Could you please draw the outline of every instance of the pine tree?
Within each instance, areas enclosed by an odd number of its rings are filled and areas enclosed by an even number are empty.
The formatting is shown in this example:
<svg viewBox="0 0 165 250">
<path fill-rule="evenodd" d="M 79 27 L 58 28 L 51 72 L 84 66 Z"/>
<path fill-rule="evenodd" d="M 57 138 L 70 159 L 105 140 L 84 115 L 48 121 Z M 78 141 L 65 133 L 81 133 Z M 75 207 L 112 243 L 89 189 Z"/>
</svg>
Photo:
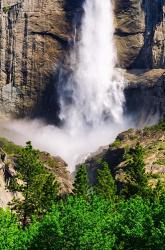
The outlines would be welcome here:
<svg viewBox="0 0 165 250">
<path fill-rule="evenodd" d="M 38 218 L 42 217 L 44 213 L 48 211 L 52 204 L 56 200 L 58 189 L 58 185 L 56 181 L 54 176 L 46 170 L 44 166 L 39 160 L 38 150 L 33 149 L 31 142 L 27 142 L 26 147 L 21 150 L 17 160 L 16 165 L 17 174 L 13 180 L 10 184 L 10 188 L 12 191 L 16 191 L 21 193 L 22 199 L 14 198 L 11 204 L 13 210 L 17 212 L 18 216 L 24 227 L 29 223 L 33 215 L 37 216 Z"/>
<path fill-rule="evenodd" d="M 133 195 L 137 195 L 144 196 L 148 195 L 148 190 L 149 192 L 148 185 L 148 177 L 146 173 L 145 172 L 144 153 L 142 146 L 138 143 L 134 149 L 129 152 L 127 156 L 128 158 L 128 160 L 126 168 L 127 180 L 122 191 L 123 194 L 127 197 L 129 197 Z"/>
<path fill-rule="evenodd" d="M 80 166 L 76 174 L 74 182 L 74 193 L 79 196 L 81 196 L 86 199 L 88 197 L 90 188 L 89 183 L 88 177 L 87 170 L 85 165 L 80 165 Z"/>
<path fill-rule="evenodd" d="M 110 200 L 114 200 L 116 192 L 115 180 L 113 178 L 111 172 L 107 163 L 105 161 L 102 165 L 102 169 L 99 169 L 97 172 L 97 180 L 98 182 L 95 188 L 97 194 L 105 198 Z"/>
<path fill-rule="evenodd" d="M 159 179 L 158 179 L 157 183 L 155 187 L 152 191 L 152 195 L 151 199 L 154 201 L 158 200 L 163 196 L 161 195 L 165 194 L 165 185 L 164 181 L 163 181 Z"/>
</svg>

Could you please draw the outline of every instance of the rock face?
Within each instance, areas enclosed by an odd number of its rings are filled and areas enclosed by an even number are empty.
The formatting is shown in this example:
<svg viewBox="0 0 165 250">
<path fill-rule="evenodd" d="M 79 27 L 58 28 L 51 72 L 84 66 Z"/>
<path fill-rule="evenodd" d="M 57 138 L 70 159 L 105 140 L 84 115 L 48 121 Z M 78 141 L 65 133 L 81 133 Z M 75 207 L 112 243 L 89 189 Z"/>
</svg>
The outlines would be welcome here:
<svg viewBox="0 0 165 250">
<path fill-rule="evenodd" d="M 58 82 L 58 68 L 63 61 L 67 51 L 72 44 L 74 32 L 75 22 L 78 28 L 81 21 L 83 0 L 17 0 L 0 0 L 0 98 L 1 112 L 12 114 L 18 117 L 25 116 L 42 115 L 42 113 L 56 117 L 58 112 L 57 93 L 56 83 Z M 118 56 L 118 66 L 129 69 L 140 69 L 165 68 L 165 0 L 113 0 L 114 4 L 115 22 L 115 34 Z M 150 77 L 147 81 L 150 82 Z"/>
<path fill-rule="evenodd" d="M 119 0 L 115 0 L 114 3 L 115 7 L 115 11 L 116 41 L 118 50 L 119 64 L 121 67 L 128 68 L 165 68 L 165 4 L 165 0 L 127 0 L 123 1 Z"/>
<path fill-rule="evenodd" d="M 41 97 L 46 88 L 48 88 L 54 72 L 62 56 L 62 53 L 67 49 L 69 38 L 69 28 L 63 2 L 56 0 L 43 0 L 37 1 L 25 0 L 21 1 L 11 0 L 1 0 L 0 17 L 0 68 L 0 97 L 1 109 L 7 113 L 17 113 L 19 116 L 24 114 L 29 115 L 33 112 L 35 105 L 39 103 Z"/>
<path fill-rule="evenodd" d="M 137 57 L 141 50 L 141 49 L 144 45 L 145 22 L 145 15 L 140 2 L 139 0 L 133 0 L 135 1 L 128 0 L 124 1 L 119 0 L 115 1 L 114 0 L 115 22 L 115 26 L 116 30 L 115 35 L 117 47 L 118 57 L 118 62 L 120 67 L 127 68 L 132 64 Z"/>
<path fill-rule="evenodd" d="M 159 121 L 159 119 L 164 120 L 165 118 L 165 69 L 154 69 L 147 71 L 143 70 L 139 70 L 130 70 L 125 73 L 125 77 L 128 81 L 128 85 L 125 90 L 126 102 L 126 113 L 130 115 L 130 117 L 134 119 L 135 124 L 141 127 L 147 124 L 152 124 Z"/>
<path fill-rule="evenodd" d="M 116 29 L 115 36 L 117 46 L 118 58 L 118 66 L 128 70 L 124 77 L 128 80 L 128 85 L 125 91 L 126 99 L 126 111 L 141 125 L 152 121 L 147 120 L 152 117 L 154 122 L 161 118 L 162 120 L 165 116 L 165 0 L 124 0 L 126 1 L 118 0 L 114 0 L 115 24 Z"/>
<path fill-rule="evenodd" d="M 9 163 L 7 157 L 5 153 L 1 148 L 0 150 L 0 195 L 0 207 L 5 207 L 12 199 L 14 195 L 9 191 L 6 188 L 6 186 L 11 177 L 14 173 L 13 169 Z"/>
<path fill-rule="evenodd" d="M 152 127 L 150 127 L 140 130 L 129 129 L 129 130 L 118 135 L 115 142 L 99 150 L 86 160 L 86 163 L 88 167 L 88 170 L 91 183 L 96 183 L 96 177 L 97 169 L 101 167 L 99 161 L 103 162 L 106 161 L 119 184 L 125 181 L 125 172 L 126 162 L 125 153 L 130 149 L 134 148 L 137 143 L 141 144 L 144 150 L 144 159 L 146 171 L 149 175 L 151 185 L 156 183 L 158 179 L 163 180 L 165 185 L 165 156 L 164 158 L 165 152 L 165 122 L 160 124 Z"/>
<path fill-rule="evenodd" d="M 21 197 L 21 193 L 11 192 L 9 191 L 8 186 L 10 182 L 10 181 L 16 173 L 15 166 L 16 168 L 16 161 L 18 153 L 20 149 L 20 146 L 18 146 L 11 142 L 3 138 L 0 138 L 0 208 L 2 207 L 6 207 L 9 202 L 14 198 L 12 197 Z M 54 157 L 49 154 L 45 152 L 39 152 L 39 159 L 44 165 L 47 170 L 54 174 L 54 175 L 56 179 L 59 184 L 59 193 L 63 195 L 67 193 L 71 193 L 72 191 L 72 178 L 70 174 L 67 170 L 67 164 L 59 157 Z"/>
</svg>

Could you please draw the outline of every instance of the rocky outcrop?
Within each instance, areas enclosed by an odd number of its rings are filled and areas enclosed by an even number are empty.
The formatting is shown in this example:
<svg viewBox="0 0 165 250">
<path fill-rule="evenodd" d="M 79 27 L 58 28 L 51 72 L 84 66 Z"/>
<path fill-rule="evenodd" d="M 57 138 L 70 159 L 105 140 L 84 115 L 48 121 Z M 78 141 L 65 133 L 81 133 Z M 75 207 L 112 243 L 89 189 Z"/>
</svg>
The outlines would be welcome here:
<svg viewBox="0 0 165 250">
<path fill-rule="evenodd" d="M 0 207 L 5 207 L 12 199 L 12 198 L 17 195 L 13 193 L 6 189 L 6 187 L 11 178 L 15 173 L 14 169 L 11 163 L 7 158 L 7 156 L 5 152 L 1 149 L 0 150 Z"/>
<path fill-rule="evenodd" d="M 11 180 L 16 173 L 16 162 L 20 147 L 9 141 L 3 138 L 0 138 L 0 207 L 6 207 L 9 202 L 14 198 L 12 197 L 21 197 L 21 194 L 16 192 L 10 192 L 8 186 Z M 67 169 L 67 164 L 59 157 L 55 157 L 45 152 L 39 152 L 39 159 L 44 165 L 47 170 L 54 174 L 54 175 L 56 179 L 59 184 L 59 193 L 63 195 L 72 192 L 72 178 L 70 174 Z"/>
<path fill-rule="evenodd" d="M 115 0 L 114 3 L 115 8 L 114 10 L 115 12 L 116 42 L 118 50 L 119 66 L 126 68 L 165 68 L 165 0 L 124 0 L 126 1 L 119 0 Z"/>
<path fill-rule="evenodd" d="M 125 180 L 125 168 L 127 163 L 125 155 L 130 149 L 134 148 L 138 142 L 143 147 L 144 155 L 144 159 L 146 171 L 148 173 L 151 185 L 154 185 L 159 179 L 165 183 L 165 127 L 165 123 L 159 123 L 161 124 L 151 127 L 145 128 L 141 130 L 129 129 L 129 130 L 118 135 L 114 143 L 100 149 L 89 157 L 86 161 L 86 165 L 87 165 L 91 184 L 92 183 L 96 183 L 96 179 L 97 169 L 101 167 L 100 162 L 107 162 L 112 172 L 119 184 Z"/>
<path fill-rule="evenodd" d="M 140 127 L 146 124 L 152 124 L 157 122 L 161 119 L 165 119 L 165 70 L 163 69 L 141 70 L 129 70 L 124 73 L 126 80 L 127 78 L 128 84 L 125 89 L 126 103 L 125 108 L 126 106 L 126 113 L 133 119 L 135 124 Z"/>
<path fill-rule="evenodd" d="M 139 0 L 133 0 L 135 1 L 128 0 L 124 1 L 119 0 L 115 1 L 114 0 L 115 22 L 115 35 L 117 47 L 118 57 L 118 63 L 120 67 L 127 68 L 132 64 L 137 57 L 140 52 L 140 51 L 144 44 L 145 22 L 145 18 L 144 11 L 142 11 L 141 5 Z"/>
<path fill-rule="evenodd" d="M 117 46 L 118 58 L 118 66 L 127 69 L 127 73 L 124 74 L 128 85 L 125 90 L 126 100 L 126 112 L 140 125 L 150 122 L 156 121 L 165 117 L 165 0 L 124 0 L 126 1 L 118 0 L 114 0 L 115 24 L 115 37 Z M 149 120 L 152 116 L 153 121 Z"/>
</svg>

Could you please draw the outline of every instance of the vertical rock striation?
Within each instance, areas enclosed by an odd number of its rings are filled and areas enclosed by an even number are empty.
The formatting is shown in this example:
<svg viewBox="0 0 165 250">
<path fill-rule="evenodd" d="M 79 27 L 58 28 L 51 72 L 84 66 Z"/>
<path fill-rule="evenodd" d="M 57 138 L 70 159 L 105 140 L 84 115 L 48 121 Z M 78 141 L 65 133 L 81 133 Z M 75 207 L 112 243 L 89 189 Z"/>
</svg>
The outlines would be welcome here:
<svg viewBox="0 0 165 250">
<path fill-rule="evenodd" d="M 29 115 L 33 113 L 35 107 L 40 100 L 45 90 L 48 86 L 52 76 L 60 60 L 62 60 L 62 52 L 67 49 L 70 34 L 69 23 L 66 19 L 66 15 L 64 9 L 63 1 L 43 0 L 38 1 L 32 0 L 1 0 L 0 13 L 0 96 L 1 112 L 12 113 L 20 116 L 25 115 Z"/>
</svg>

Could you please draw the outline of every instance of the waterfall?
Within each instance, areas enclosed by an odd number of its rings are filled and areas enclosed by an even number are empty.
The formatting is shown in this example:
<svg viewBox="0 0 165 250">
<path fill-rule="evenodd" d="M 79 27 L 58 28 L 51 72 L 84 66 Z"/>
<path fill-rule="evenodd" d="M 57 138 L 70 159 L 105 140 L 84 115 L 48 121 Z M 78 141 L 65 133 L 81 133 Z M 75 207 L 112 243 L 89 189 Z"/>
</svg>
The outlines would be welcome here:
<svg viewBox="0 0 165 250">
<path fill-rule="evenodd" d="M 123 123 L 123 109 L 124 97 L 123 93 L 124 83 L 123 79 L 115 69 L 116 57 L 116 53 L 113 36 L 114 32 L 112 4 L 110 0 L 86 0 L 84 6 L 84 14 L 81 27 L 80 36 L 80 40 L 75 45 L 71 55 L 71 65 L 73 72 L 69 78 L 68 81 L 63 83 L 63 78 L 61 81 L 59 94 L 60 96 L 61 111 L 60 118 L 65 121 L 65 126 L 76 132 L 76 128 L 79 130 L 84 128 L 84 126 L 88 126 L 92 129 L 101 126 L 106 123 Z M 69 99 L 71 103 L 67 103 Z"/>
<path fill-rule="evenodd" d="M 45 124 L 38 120 L 29 121 L 25 120 L 15 120 L 1 125 L 0 133 L 19 144 L 23 144 L 30 139 L 34 146 L 42 150 L 47 151 L 53 155 L 59 155 L 68 163 L 70 171 L 74 171 L 75 165 L 83 161 L 90 153 L 95 151 L 101 146 L 110 144 L 115 138 L 118 133 L 130 127 L 123 115 L 124 97 L 123 91 L 124 89 L 124 81 L 120 70 L 115 68 L 116 60 L 116 51 L 114 43 L 113 12 L 111 0 L 86 0 L 83 7 L 84 13 L 80 30 L 75 30 L 75 34 L 78 33 L 78 39 L 74 39 L 74 45 L 69 60 L 71 73 L 68 78 L 68 71 L 65 75 L 65 70 L 61 69 L 59 76 L 58 88 L 61 109 L 60 116 L 63 125 L 59 128 L 55 126 Z"/>
</svg>

